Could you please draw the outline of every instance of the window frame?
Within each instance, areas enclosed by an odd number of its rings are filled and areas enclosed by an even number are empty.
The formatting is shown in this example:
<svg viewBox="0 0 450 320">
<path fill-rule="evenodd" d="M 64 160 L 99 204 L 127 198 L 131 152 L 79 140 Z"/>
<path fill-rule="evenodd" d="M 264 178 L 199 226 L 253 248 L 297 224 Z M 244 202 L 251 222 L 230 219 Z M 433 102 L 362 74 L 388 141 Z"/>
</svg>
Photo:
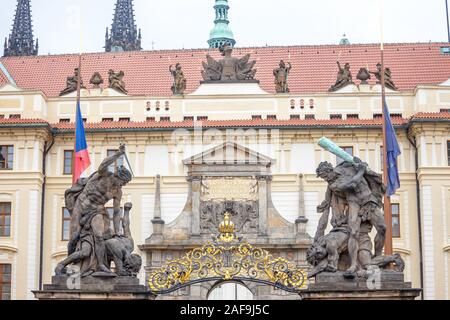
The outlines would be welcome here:
<svg viewBox="0 0 450 320">
<path fill-rule="evenodd" d="M 0 239 L 3 238 L 11 238 L 12 236 L 12 203 L 10 202 L 0 202 L 0 222 L 4 222 L 0 224 Z M 7 227 L 9 227 L 9 234 L 7 235 L 5 234 L 6 228 Z M 8 217 L 9 215 L 9 225 L 6 224 L 6 217 Z M 6 209 L 2 209 L 7 207 L 8 206 L 9 206 L 9 213 L 8 215 Z"/>
<path fill-rule="evenodd" d="M 124 161 L 123 157 L 122 157 L 118 159 L 112 164 L 108 167 L 108 170 L 113 173 L 115 172 L 115 167 L 123 166 L 124 165 Z M 118 150 L 116 149 L 107 149 L 107 156 L 108 158 L 116 153 L 117 153 Z"/>
<path fill-rule="evenodd" d="M 354 157 L 354 153 L 355 149 L 354 146 L 340 146 L 340 148 L 344 150 L 344 151 L 348 153 L 348 152 L 345 150 L 350 148 L 352 149 L 352 153 L 351 154 L 349 153 L 350 155 Z M 345 160 L 337 156 L 336 157 L 336 164 L 338 165 L 345 161 Z"/>
<path fill-rule="evenodd" d="M 2 170 L 6 171 L 7 170 L 13 170 L 14 166 L 14 145 L 0 145 L 0 151 L 1 153 L 1 148 L 6 148 L 6 157 L 4 161 L 1 162 L 4 163 L 4 167 L 1 167 L 0 165 L 0 171 Z M 9 157 L 11 155 L 12 155 L 12 159 L 10 162 Z M 11 166 L 10 164 L 11 161 Z"/>
<path fill-rule="evenodd" d="M 450 140 L 447 140 L 447 148 L 448 162 L 448 166 L 450 166 Z"/>
<path fill-rule="evenodd" d="M 9 292 L 6 293 L 7 294 L 8 294 L 10 299 L 8 300 L 11 300 L 12 291 L 11 286 L 12 288 L 12 265 L 8 263 L 1 263 L 0 266 L 0 301 L 7 301 L 3 299 L 3 294 L 5 294 L 3 291 L 4 286 L 8 285 L 9 287 Z M 9 275 L 9 282 L 4 281 L 4 275 Z M 4 269 L 5 267 L 9 267 L 9 273 L 4 272 Z"/>
<path fill-rule="evenodd" d="M 63 175 L 73 175 L 74 164 L 75 156 L 75 151 L 73 150 L 64 150 L 63 155 Z M 72 158 L 70 170 L 70 173 L 67 173 L 66 170 L 66 154 L 68 153 L 71 152 L 72 154 Z"/>
<path fill-rule="evenodd" d="M 71 217 L 69 212 L 67 208 L 65 207 L 62 208 L 61 225 L 62 229 L 61 230 L 61 241 L 69 241 L 70 239 L 70 225 Z M 64 234 L 64 229 L 65 231 L 64 224 L 66 222 L 70 223 L 69 224 L 69 230 L 68 228 L 69 234 L 67 235 L 67 239 L 65 239 Z M 69 216 L 67 217 L 65 217 L 65 213 L 66 209 L 69 214 Z"/>
<path fill-rule="evenodd" d="M 392 224 L 391 228 L 392 232 L 392 237 L 395 238 L 401 238 L 401 220 L 400 216 L 401 212 L 401 208 L 399 203 L 391 203 L 391 216 Z M 394 218 L 393 209 L 395 205 L 398 208 L 396 216 L 397 216 L 398 222 L 398 235 L 396 234 L 394 234 Z"/>
</svg>

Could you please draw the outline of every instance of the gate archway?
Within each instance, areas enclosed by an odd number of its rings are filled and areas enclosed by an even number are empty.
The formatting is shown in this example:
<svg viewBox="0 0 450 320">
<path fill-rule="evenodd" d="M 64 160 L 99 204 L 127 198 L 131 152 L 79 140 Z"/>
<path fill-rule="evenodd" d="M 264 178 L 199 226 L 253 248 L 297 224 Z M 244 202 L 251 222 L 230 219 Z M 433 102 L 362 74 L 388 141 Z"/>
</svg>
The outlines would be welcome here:
<svg viewBox="0 0 450 320">
<path fill-rule="evenodd" d="M 236 237 L 234 224 L 230 219 L 230 214 L 226 213 L 223 221 L 219 227 L 220 234 L 215 238 L 213 243 L 206 244 L 202 247 L 193 249 L 182 258 L 170 261 L 150 274 L 148 280 L 149 287 L 153 294 L 158 295 L 168 294 L 192 285 L 207 282 L 217 282 L 230 281 L 251 282 L 271 286 L 292 293 L 298 293 L 307 287 L 307 278 L 306 271 L 297 267 L 286 259 L 273 257 L 271 253 L 266 250 L 251 245 Z"/>
<path fill-rule="evenodd" d="M 217 300 L 236 301 L 249 300 L 253 300 L 255 295 L 245 284 L 237 281 L 226 281 L 224 282 L 220 282 L 214 285 L 210 290 L 207 295 L 207 300 Z"/>
</svg>

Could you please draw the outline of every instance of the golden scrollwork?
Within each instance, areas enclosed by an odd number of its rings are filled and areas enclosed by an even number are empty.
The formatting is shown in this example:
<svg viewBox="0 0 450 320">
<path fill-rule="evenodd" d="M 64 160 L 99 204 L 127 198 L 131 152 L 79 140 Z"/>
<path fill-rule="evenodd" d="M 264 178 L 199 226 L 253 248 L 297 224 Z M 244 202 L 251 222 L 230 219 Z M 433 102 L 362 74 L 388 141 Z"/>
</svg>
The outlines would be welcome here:
<svg viewBox="0 0 450 320">
<path fill-rule="evenodd" d="M 193 283 L 203 282 L 215 280 L 221 280 L 225 281 L 236 280 L 251 281 L 274 285 L 282 289 L 294 292 L 306 288 L 307 284 L 307 277 L 305 271 L 294 266 L 294 264 L 283 258 L 275 258 L 267 251 L 263 249 L 254 247 L 247 243 L 233 245 L 207 244 L 201 248 L 197 248 L 191 251 L 181 258 L 168 262 L 166 265 L 150 274 L 148 282 L 150 290 L 157 294 L 163 292 L 170 292 Z"/>
</svg>

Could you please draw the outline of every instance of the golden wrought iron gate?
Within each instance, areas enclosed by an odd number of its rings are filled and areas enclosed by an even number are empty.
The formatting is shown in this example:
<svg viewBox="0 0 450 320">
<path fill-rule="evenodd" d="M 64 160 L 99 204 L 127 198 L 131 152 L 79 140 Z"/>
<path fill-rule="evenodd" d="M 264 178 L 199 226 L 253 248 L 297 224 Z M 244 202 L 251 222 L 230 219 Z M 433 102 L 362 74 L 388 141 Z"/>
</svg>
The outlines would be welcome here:
<svg viewBox="0 0 450 320">
<path fill-rule="evenodd" d="M 230 219 L 230 213 L 225 213 L 224 221 L 220 224 L 219 229 L 220 234 L 210 243 L 189 252 L 182 258 L 167 262 L 164 266 L 151 273 L 148 280 L 149 289 L 156 295 L 167 294 L 195 284 L 214 281 L 247 281 L 275 287 L 291 293 L 298 293 L 307 287 L 307 274 L 305 270 L 297 268 L 294 264 L 283 258 L 274 258 L 270 252 L 260 248 L 256 248 L 236 237 L 234 224 Z"/>
</svg>

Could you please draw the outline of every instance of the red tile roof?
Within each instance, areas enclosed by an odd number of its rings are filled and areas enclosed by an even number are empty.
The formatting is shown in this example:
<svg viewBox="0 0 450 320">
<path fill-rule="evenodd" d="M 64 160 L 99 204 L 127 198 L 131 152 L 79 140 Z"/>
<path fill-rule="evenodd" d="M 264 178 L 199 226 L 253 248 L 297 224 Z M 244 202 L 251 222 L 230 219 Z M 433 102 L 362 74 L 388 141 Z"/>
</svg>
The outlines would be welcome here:
<svg viewBox="0 0 450 320">
<path fill-rule="evenodd" d="M 430 113 L 420 112 L 411 117 L 411 120 L 428 120 L 426 119 L 435 120 L 440 120 L 438 119 L 445 120 L 450 120 L 450 112 Z"/>
<path fill-rule="evenodd" d="M 382 118 L 374 119 L 341 119 L 319 120 L 310 119 L 306 120 L 291 119 L 289 120 L 263 119 L 241 120 L 210 120 L 202 121 L 201 125 L 203 129 L 214 128 L 280 128 L 293 129 L 327 127 L 356 128 L 372 127 L 377 128 L 382 126 Z M 85 123 L 86 131 L 91 132 L 107 130 L 166 130 L 182 128 L 191 129 L 196 125 L 193 121 L 183 121 L 179 122 L 163 121 L 158 122 L 154 121 L 139 122 L 117 121 L 107 121 L 96 123 Z M 41 119 L 4 119 L 0 118 L 0 127 L 47 126 L 60 132 L 73 132 L 74 128 L 74 123 L 62 123 L 50 124 L 46 121 Z M 433 120 L 443 120 L 450 121 L 450 113 L 446 112 L 440 113 L 419 113 L 408 119 L 393 116 L 392 121 L 395 126 L 400 126 L 407 125 L 410 121 Z"/>
<path fill-rule="evenodd" d="M 367 120 L 357 119 L 351 119 L 315 120 L 311 119 L 305 120 L 272 120 L 254 119 L 252 120 L 217 120 L 219 121 L 210 120 L 202 121 L 201 126 L 206 129 L 211 128 L 243 128 L 247 127 L 258 128 L 301 128 L 324 127 L 382 127 L 382 119 L 371 119 Z M 86 131 L 116 130 L 119 129 L 129 130 L 152 129 L 161 129 L 194 128 L 194 121 L 173 122 L 167 121 L 154 122 L 156 121 L 138 122 L 132 122 L 120 121 L 116 122 L 109 121 L 97 123 L 85 123 Z M 53 127 L 61 131 L 74 131 L 74 123 L 56 123 Z M 393 117 L 393 124 L 398 126 L 407 124 L 408 120 L 398 117 Z"/>
<path fill-rule="evenodd" d="M 274 93 L 273 69 L 277 67 L 280 59 L 291 60 L 293 67 L 289 80 L 291 92 L 295 94 L 326 92 L 335 81 L 337 72 L 336 60 L 350 63 L 355 82 L 359 68 L 368 66 L 373 70 L 380 59 L 379 44 L 357 44 L 345 46 L 332 45 L 242 48 L 235 48 L 234 55 L 240 57 L 247 53 L 252 53 L 252 58 L 257 60 L 256 67 L 258 71 L 255 77 L 260 80 L 262 88 L 269 92 Z M 107 85 L 107 73 L 109 69 L 125 71 L 125 82 L 130 95 L 157 96 L 170 96 L 173 81 L 168 70 L 170 64 L 181 63 L 188 82 L 187 93 L 193 92 L 200 84 L 202 63 L 209 49 L 193 49 L 191 50 L 174 50 L 84 54 L 82 72 L 85 85 L 89 86 L 89 80 L 94 72 L 100 72 Z M 450 78 L 450 55 L 441 54 L 440 47 L 450 45 L 447 43 L 407 43 L 403 44 L 386 44 L 385 49 L 386 66 L 391 68 L 394 81 L 400 90 L 412 90 L 419 84 L 439 84 Z M 65 86 L 66 77 L 73 74 L 73 69 L 78 66 L 78 55 L 63 55 L 28 57 L 8 57 L 0 59 L 20 87 L 26 89 L 40 89 L 48 96 L 55 97 Z M 221 58 L 217 51 L 211 51 L 212 55 L 217 59 Z M 369 83 L 374 84 L 376 79 L 372 79 Z"/>
<path fill-rule="evenodd" d="M 9 82 L 1 69 L 0 70 L 0 87 L 1 87 Z"/>
<path fill-rule="evenodd" d="M 14 118 L 0 118 L 0 126 L 12 126 L 31 125 L 41 125 L 39 126 L 45 125 L 50 126 L 50 125 L 47 121 L 40 119 L 34 119 Z"/>
</svg>

